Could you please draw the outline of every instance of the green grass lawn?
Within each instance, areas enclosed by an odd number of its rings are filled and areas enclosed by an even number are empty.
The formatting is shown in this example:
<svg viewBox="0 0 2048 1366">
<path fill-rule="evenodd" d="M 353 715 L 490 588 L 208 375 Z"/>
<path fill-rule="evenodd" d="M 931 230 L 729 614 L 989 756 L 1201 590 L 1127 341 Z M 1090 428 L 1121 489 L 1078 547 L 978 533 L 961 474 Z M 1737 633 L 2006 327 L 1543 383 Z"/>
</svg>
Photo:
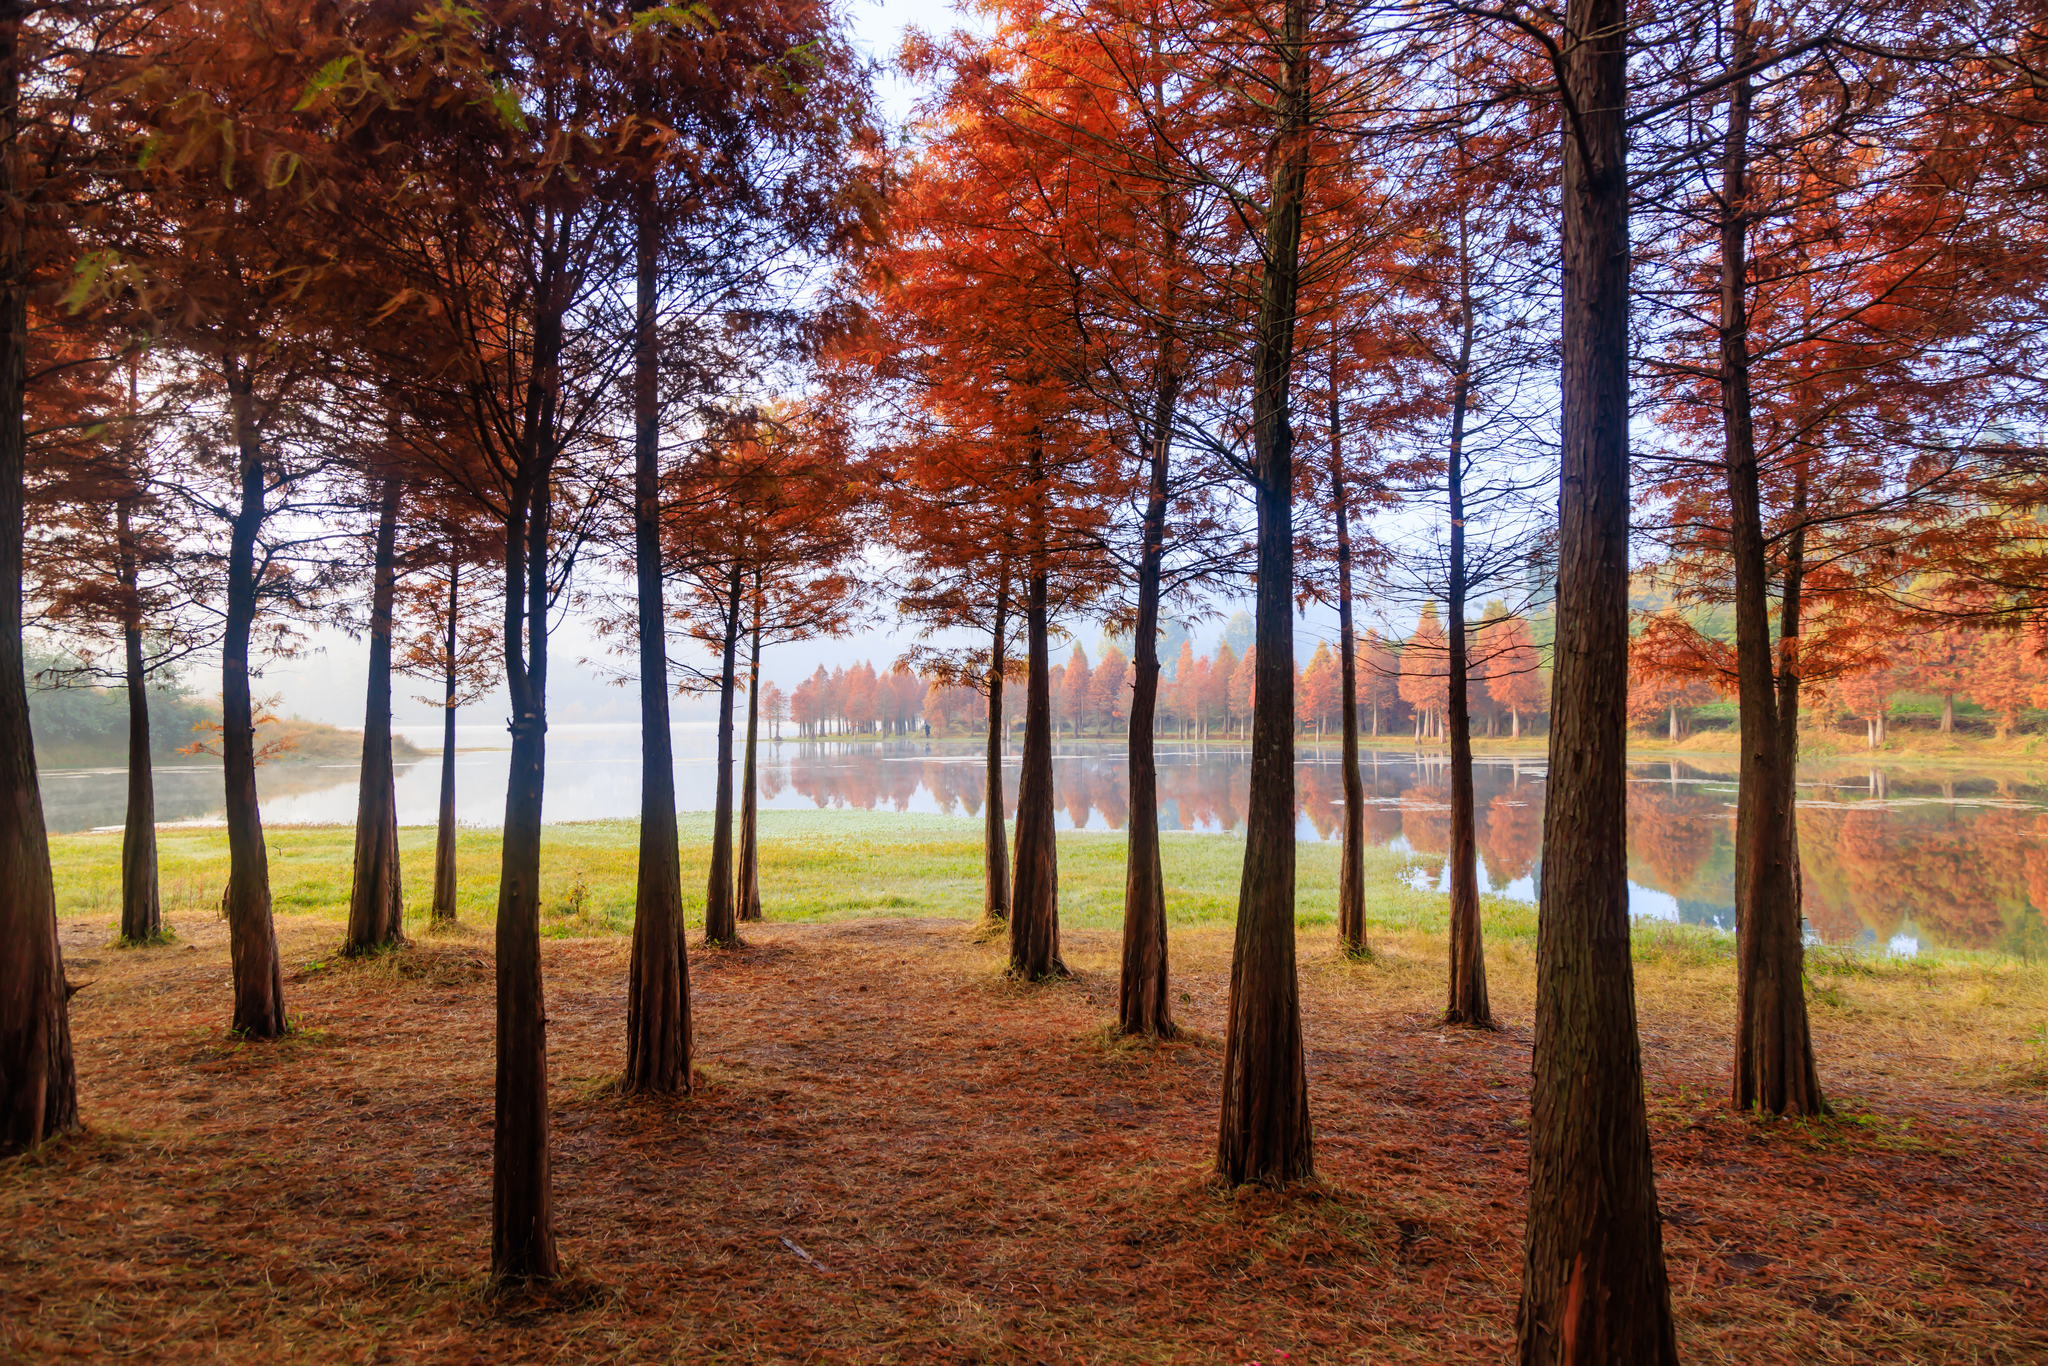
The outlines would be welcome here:
<svg viewBox="0 0 2048 1366">
<path fill-rule="evenodd" d="M 760 861 L 765 913 L 774 920 L 829 920 L 885 914 L 973 917 L 981 910 L 981 822 L 940 816 L 832 811 L 762 812 Z M 559 938 L 629 932 L 633 911 L 638 823 L 608 821 L 548 826 L 543 851 L 544 932 Z M 351 827 L 276 827 L 267 834 L 274 905 L 279 912 L 345 916 L 353 841 Z M 1235 912 L 1244 846 L 1236 837 L 1168 832 L 1162 835 L 1169 918 L 1179 925 L 1230 921 Z M 1080 927 L 1113 928 L 1121 924 L 1125 849 L 1123 834 L 1066 832 L 1059 839 L 1061 920 Z M 159 831 L 162 894 L 167 918 L 209 914 L 216 910 L 228 870 L 225 831 L 211 828 L 165 828 Z M 52 837 L 60 916 L 117 922 L 120 834 L 111 832 Z M 1445 925 L 1446 897 L 1410 887 L 1403 878 L 1422 858 L 1371 847 L 1365 851 L 1370 920 L 1383 927 L 1435 931 Z M 460 915 L 479 928 L 494 921 L 500 838 L 493 829 L 464 829 L 459 836 Z M 1299 845 L 1298 922 L 1306 927 L 1335 921 L 1338 850 L 1334 844 Z M 434 831 L 421 826 L 400 830 L 408 913 L 422 913 L 430 900 Z M 686 904 L 698 926 L 709 851 L 710 817 L 683 817 L 681 846 Z M 1489 897 L 1484 901 L 1488 934 L 1534 940 L 1533 907 Z"/>
</svg>

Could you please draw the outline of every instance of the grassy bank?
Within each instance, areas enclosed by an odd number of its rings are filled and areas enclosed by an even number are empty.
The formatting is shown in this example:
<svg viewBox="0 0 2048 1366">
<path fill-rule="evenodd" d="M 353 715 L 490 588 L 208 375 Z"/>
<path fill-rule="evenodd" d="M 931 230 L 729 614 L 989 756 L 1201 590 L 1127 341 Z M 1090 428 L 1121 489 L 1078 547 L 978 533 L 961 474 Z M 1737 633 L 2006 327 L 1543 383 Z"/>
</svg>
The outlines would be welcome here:
<svg viewBox="0 0 2048 1366">
<path fill-rule="evenodd" d="M 1809 988 L 1817 1029 L 1853 1033 L 1858 1051 L 1876 1046 L 1941 1056 L 1984 1084 L 2048 1085 L 2048 966 L 1984 952 L 1943 950 L 1906 958 L 1826 947 L 1808 953 Z M 762 812 L 761 867 L 766 915 L 775 923 L 836 922 L 881 917 L 975 919 L 981 906 L 981 824 L 958 818 L 849 811 Z M 543 841 L 543 935 L 554 940 L 624 940 L 631 932 L 637 847 L 634 822 L 550 825 Z M 1447 926 L 1447 897 L 1412 885 L 1441 863 L 1386 849 L 1365 850 L 1370 935 L 1383 973 L 1406 977 L 1418 991 L 1435 989 Z M 1710 928 L 1638 921 L 1634 946 L 1640 993 L 1706 1016 L 1727 1015 L 1733 1004 L 1733 935 Z M 353 832 L 345 827 L 283 827 L 267 835 L 275 910 L 337 937 L 345 916 Z M 1167 832 L 1162 837 L 1169 920 L 1175 932 L 1226 932 L 1234 919 L 1244 846 L 1235 838 Z M 1061 921 L 1069 930 L 1115 932 L 1121 925 L 1125 843 L 1121 833 L 1063 832 L 1059 841 Z M 60 916 L 80 932 L 112 937 L 117 926 L 120 837 L 112 832 L 52 838 Z M 159 833 L 165 914 L 173 929 L 215 921 L 227 869 L 224 831 L 168 827 Z M 1532 1010 L 1537 917 L 1533 905 L 1492 896 L 1481 898 L 1484 929 L 1496 1006 L 1526 1022 Z M 1308 957 L 1333 955 L 1338 850 L 1333 844 L 1304 843 L 1298 848 L 1297 921 Z M 459 843 L 460 915 L 469 933 L 486 933 L 494 922 L 500 839 L 494 829 L 464 829 Z M 681 821 L 685 907 L 692 928 L 700 928 L 711 821 L 696 814 Z M 416 929 L 430 900 L 433 830 L 409 827 L 400 831 L 408 912 Z"/>
<path fill-rule="evenodd" d="M 761 868 L 767 914 L 776 920 L 829 920 L 885 914 L 960 916 L 981 906 L 981 822 L 949 817 L 850 811 L 768 811 L 761 814 Z M 544 835 L 542 888 L 548 933 L 556 938 L 630 931 L 637 859 L 637 824 L 629 820 L 549 825 Z M 280 912 L 344 915 L 354 831 L 338 827 L 274 827 L 267 835 L 274 904 Z M 1235 838 L 1169 832 L 1162 835 L 1170 918 L 1183 926 L 1231 919 L 1235 911 L 1243 845 Z M 1122 834 L 1067 832 L 1059 836 L 1062 921 L 1091 929 L 1121 925 L 1125 842 Z M 157 836 L 166 915 L 213 915 L 226 881 L 226 836 L 221 829 L 166 827 Z M 121 836 L 113 831 L 52 838 L 60 917 L 117 921 Z M 1419 860 L 1392 851 L 1368 848 L 1365 861 L 1377 922 L 1426 931 L 1442 928 L 1444 897 L 1411 889 L 1402 878 Z M 494 829 L 463 829 L 458 844 L 461 917 L 481 927 L 493 922 L 501 843 Z M 1307 927 L 1335 922 L 1336 847 L 1306 843 L 1300 847 L 1298 922 Z M 692 925 L 702 925 L 702 894 L 710 853 L 710 816 L 698 812 L 681 818 L 683 882 Z M 433 829 L 411 827 L 400 830 L 407 907 L 418 912 L 431 900 Z M 1488 898 L 1488 927 L 1512 938 L 1534 935 L 1534 912 L 1524 904 Z"/>
</svg>

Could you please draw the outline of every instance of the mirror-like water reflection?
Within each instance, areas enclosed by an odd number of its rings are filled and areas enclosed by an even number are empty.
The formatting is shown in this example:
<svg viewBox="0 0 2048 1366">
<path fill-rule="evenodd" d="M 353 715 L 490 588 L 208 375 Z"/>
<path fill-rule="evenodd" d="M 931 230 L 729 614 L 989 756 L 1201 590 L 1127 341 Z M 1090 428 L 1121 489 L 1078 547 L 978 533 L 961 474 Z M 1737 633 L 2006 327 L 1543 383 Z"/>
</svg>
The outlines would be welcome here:
<svg viewBox="0 0 2048 1366">
<path fill-rule="evenodd" d="M 1928 775 L 1839 766 L 1810 772 L 1801 782 L 1801 839 L 1808 929 L 1821 940 L 1913 951 L 1924 945 L 1992 949 L 2030 956 L 2048 949 L 2040 908 L 2048 906 L 2048 786 L 2029 774 Z M 1630 851 L 1631 902 L 1638 916 L 1728 926 L 1732 915 L 1734 758 L 1632 764 Z M 760 801 L 768 809 L 844 808 L 976 816 L 987 790 L 980 742 L 897 741 L 763 744 Z M 1367 752 L 1362 761 L 1367 839 L 1409 856 L 1408 878 L 1417 887 L 1447 887 L 1449 773 L 1443 755 Z M 1474 772 L 1483 889 L 1532 901 L 1541 849 L 1543 759 L 1483 758 Z M 638 813 L 638 728 L 564 725 L 551 729 L 545 811 L 551 821 L 629 817 Z M 1248 788 L 1248 753 L 1241 748 L 1160 744 L 1161 827 L 1212 833 L 1241 832 Z M 1128 816 L 1122 744 L 1066 742 L 1055 750 L 1056 801 L 1062 829 L 1121 830 Z M 355 766 L 276 763 L 260 771 L 265 817 L 271 823 L 344 823 L 354 818 Z M 125 774 L 106 769 L 46 772 L 42 786 L 51 830 L 68 831 L 117 826 L 125 798 Z M 501 819 L 507 758 L 501 729 L 464 726 L 457 763 L 459 819 L 492 826 Z M 1342 769 L 1331 749 L 1302 751 L 1297 771 L 1298 831 L 1304 840 L 1341 836 Z M 158 812 L 166 823 L 219 819 L 221 775 L 215 766 L 184 764 L 158 769 Z M 683 810 L 707 810 L 713 799 L 715 737 L 709 725 L 676 727 L 678 801 Z M 407 732 L 435 756 L 400 766 L 398 785 L 400 823 L 431 824 L 436 814 L 440 777 L 438 726 Z M 1011 757 L 1005 803 L 1014 815 L 1016 761 Z"/>
</svg>

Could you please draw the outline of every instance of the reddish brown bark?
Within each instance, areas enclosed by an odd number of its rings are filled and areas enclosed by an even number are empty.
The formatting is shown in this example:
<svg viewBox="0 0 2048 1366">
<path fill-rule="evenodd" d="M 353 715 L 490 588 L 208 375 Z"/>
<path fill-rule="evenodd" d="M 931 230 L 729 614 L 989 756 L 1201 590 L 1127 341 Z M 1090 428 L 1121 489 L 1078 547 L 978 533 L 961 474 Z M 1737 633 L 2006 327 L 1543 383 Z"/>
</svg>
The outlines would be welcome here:
<svg viewBox="0 0 2048 1366">
<path fill-rule="evenodd" d="M 0 794 L 0 968 L 0 1152 L 18 1152 L 78 1126 L 78 1113 L 64 971 L 58 939 L 53 881 L 30 726 L 21 636 L 23 591 L 27 281 L 18 215 L 0 238 Z M 12 201 L 17 191 L 16 115 L 21 88 L 21 28 L 25 7 L 17 0 L 0 0 L 0 197 Z"/>
<path fill-rule="evenodd" d="M 1777 677 L 1769 626 L 1769 575 L 1750 387 L 1747 238 L 1750 216 L 1747 179 L 1751 84 L 1744 78 L 1731 83 L 1721 199 L 1720 358 L 1733 568 L 1741 761 L 1737 827 L 1736 912 L 1738 934 L 1736 1051 L 1731 1100 L 1736 1109 L 1807 1115 L 1825 1113 L 1811 1041 L 1804 991 L 1802 912 L 1796 851 L 1794 748 L 1781 728 Z M 1736 5 L 1731 62 L 1739 68 L 1756 50 L 1747 4 Z M 1796 585 L 1787 608 L 1796 625 Z M 1796 704 L 1796 685 L 1787 695 Z"/>
<path fill-rule="evenodd" d="M 561 1274 L 552 1216 L 545 1002 L 540 955 L 540 852 L 545 763 L 548 575 L 547 565 L 553 459 L 553 399 L 543 398 L 541 420 L 526 440 L 541 449 L 528 452 L 508 502 L 505 549 L 505 634 L 506 684 L 513 713 L 496 930 L 496 1049 L 493 1165 L 492 1280 L 500 1284 L 553 1280 Z M 541 311 L 535 370 L 548 374 L 560 341 L 560 318 Z"/>
<path fill-rule="evenodd" d="M 1449 974 L 1445 1023 L 1493 1029 L 1487 987 L 1477 882 L 1476 822 L 1470 732 L 1464 465 L 1474 331 L 1469 258 L 1461 212 L 1459 227 L 1463 330 L 1454 381 L 1451 436 L 1446 471 L 1446 486 L 1450 527 L 1446 633 L 1448 646 L 1446 720 L 1450 734 Z"/>
<path fill-rule="evenodd" d="M 658 359 L 656 327 L 659 234 L 651 188 L 643 185 L 636 214 L 637 327 L 634 360 L 635 450 L 634 517 L 641 724 L 641 799 L 635 920 L 628 972 L 627 1053 L 622 1089 L 631 1094 L 672 1094 L 691 1090 L 693 1041 L 675 801 L 660 520 Z"/>
<path fill-rule="evenodd" d="M 386 478 L 381 486 L 374 563 L 367 698 L 355 838 L 354 871 L 344 952 L 360 954 L 403 943 L 403 903 L 396 821 L 395 776 L 391 744 L 391 641 L 396 580 L 395 541 L 401 490 L 399 480 Z"/>
<path fill-rule="evenodd" d="M 707 882 L 705 940 L 710 945 L 736 945 L 739 941 L 735 919 L 733 864 L 733 712 L 743 567 L 736 558 L 730 570 L 723 645 L 717 749 L 717 768 L 712 847 Z"/>
<path fill-rule="evenodd" d="M 1344 814 L 1339 873 L 1338 930 L 1340 943 L 1346 953 L 1361 957 L 1369 952 L 1365 907 L 1363 857 L 1364 835 L 1364 788 L 1359 766 L 1359 727 L 1352 594 L 1352 561 L 1338 391 L 1333 363 L 1329 421 L 1332 494 L 1335 516 L 1338 577 Z"/>
<path fill-rule="evenodd" d="M 147 944 L 162 937 L 159 872 L 155 826 L 152 753 L 140 603 L 138 554 L 132 523 L 135 498 L 124 495 L 117 505 L 118 567 L 124 612 L 123 635 L 128 728 L 127 799 L 123 825 L 121 938 L 130 944 Z"/>
<path fill-rule="evenodd" d="M 249 380 L 231 381 L 231 407 L 237 448 L 240 502 L 231 530 L 222 649 L 222 750 L 230 866 L 222 907 L 229 926 L 234 1002 L 232 1029 L 248 1038 L 276 1039 L 287 1031 L 280 960 L 274 931 L 265 842 L 257 791 L 249 651 L 257 601 L 256 544 L 265 515 L 265 471 Z"/>
<path fill-rule="evenodd" d="M 458 660 L 460 597 L 460 556 L 454 553 L 451 541 L 445 649 L 443 749 L 438 808 L 434 884 L 431 920 L 434 925 L 452 924 L 457 918 L 456 821 L 456 779 L 455 768 L 458 683 Z"/>
<path fill-rule="evenodd" d="M 1178 1033 L 1169 1006 L 1168 953 L 1163 874 L 1159 831 L 1154 738 L 1160 668 L 1157 648 L 1174 389 L 1171 381 L 1161 387 L 1154 415 L 1140 561 L 1134 643 L 1134 681 L 1128 724 L 1128 839 L 1122 951 L 1119 984 L 1119 1030 L 1168 1038 Z"/>
<path fill-rule="evenodd" d="M 986 806 L 984 814 L 984 916 L 990 920 L 1008 920 L 1010 902 L 1010 876 L 1004 790 L 1004 736 L 1003 717 L 1006 662 L 1005 652 L 1010 606 L 1010 574 L 1006 558 L 998 582 L 989 671 L 987 681 L 989 725 L 986 754 Z"/>
<path fill-rule="evenodd" d="M 1561 76 L 1570 109 L 1564 141 L 1562 188 L 1562 447 L 1555 664 L 1542 866 L 1524 1276 L 1517 1328 L 1522 1366 L 1675 1366 L 1677 1358 L 1645 1111 L 1633 988 L 1627 891 L 1625 744 L 1628 624 L 1628 190 L 1625 147 L 1627 12 L 1622 0 L 1572 0 L 1567 11 Z"/>
<path fill-rule="evenodd" d="M 1016 823 L 1015 869 L 1010 917 L 1010 972 L 1028 982 L 1067 974 L 1059 950 L 1055 810 L 1051 755 L 1048 577 L 1042 556 L 1035 554 L 1028 575 L 1026 611 L 1028 660 L 1026 715 Z"/>
<path fill-rule="evenodd" d="M 1216 1171 L 1228 1183 L 1285 1183 L 1313 1175 L 1312 1129 L 1308 1109 L 1295 948 L 1295 829 L 1292 498 L 1293 444 L 1288 401 L 1310 133 L 1308 18 L 1307 0 L 1288 0 L 1279 60 L 1284 63 L 1252 366 L 1253 482 L 1258 514 L 1254 688 L 1246 838 L 1224 1047 Z"/>
<path fill-rule="evenodd" d="M 736 906 L 738 920 L 759 922 L 763 919 L 758 870 L 758 811 L 756 765 L 759 719 L 761 628 L 761 575 L 757 569 L 749 655 L 748 707 L 741 786 L 741 808 Z"/>
</svg>

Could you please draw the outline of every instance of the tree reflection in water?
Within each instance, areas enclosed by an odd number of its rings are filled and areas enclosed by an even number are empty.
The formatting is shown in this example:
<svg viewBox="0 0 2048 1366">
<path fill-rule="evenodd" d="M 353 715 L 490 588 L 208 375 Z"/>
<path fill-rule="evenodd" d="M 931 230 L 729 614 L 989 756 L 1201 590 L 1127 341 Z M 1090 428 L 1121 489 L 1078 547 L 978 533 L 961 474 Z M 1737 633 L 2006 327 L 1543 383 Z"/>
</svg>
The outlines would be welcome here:
<svg viewBox="0 0 2048 1366">
<path fill-rule="evenodd" d="M 2032 957 L 2048 951 L 2048 785 L 2027 773 L 1809 765 L 1799 788 L 1805 911 L 1810 932 L 1829 943 L 1989 949 Z M 1631 766 L 1629 873 L 1645 908 L 1700 924 L 1732 925 L 1734 759 L 1702 756 L 1698 763 L 1656 761 Z M 764 744 L 759 778 L 762 809 L 842 809 L 982 816 L 986 793 L 982 741 L 885 741 Z M 1411 880 L 1441 887 L 1448 842 L 1448 779 L 1442 754 L 1369 751 L 1361 758 L 1367 842 L 1408 853 Z M 1475 770 L 1478 848 L 1487 888 L 1528 900 L 1540 857 L 1544 762 L 1532 758 L 1482 758 Z M 637 809 L 637 727 L 565 727 L 549 763 L 548 819 L 630 818 Z M 1239 747 L 1165 744 L 1158 750 L 1161 828 L 1226 835 L 1241 830 L 1247 793 L 1247 753 Z M 1056 801 L 1061 828 L 1121 830 L 1128 816 L 1123 746 L 1109 742 L 1063 744 L 1055 756 Z M 280 763 L 260 773 L 266 807 L 282 821 L 345 823 L 354 815 L 354 766 Z M 117 825 L 126 796 L 123 772 L 54 770 L 46 776 L 46 808 L 53 832 Z M 1304 840 L 1341 838 L 1341 773 L 1333 747 L 1299 752 L 1297 827 Z M 218 768 L 170 766 L 158 772 L 158 808 L 163 821 L 218 821 Z M 479 805 L 460 814 L 465 823 L 492 824 L 503 781 L 503 753 L 464 750 L 464 791 Z M 439 762 L 430 758 L 400 768 L 400 822 L 432 822 L 438 790 Z M 709 754 L 691 756 L 702 735 L 679 730 L 678 800 L 685 811 L 708 806 Z M 1014 817 L 1014 781 L 1005 793 Z"/>
</svg>

